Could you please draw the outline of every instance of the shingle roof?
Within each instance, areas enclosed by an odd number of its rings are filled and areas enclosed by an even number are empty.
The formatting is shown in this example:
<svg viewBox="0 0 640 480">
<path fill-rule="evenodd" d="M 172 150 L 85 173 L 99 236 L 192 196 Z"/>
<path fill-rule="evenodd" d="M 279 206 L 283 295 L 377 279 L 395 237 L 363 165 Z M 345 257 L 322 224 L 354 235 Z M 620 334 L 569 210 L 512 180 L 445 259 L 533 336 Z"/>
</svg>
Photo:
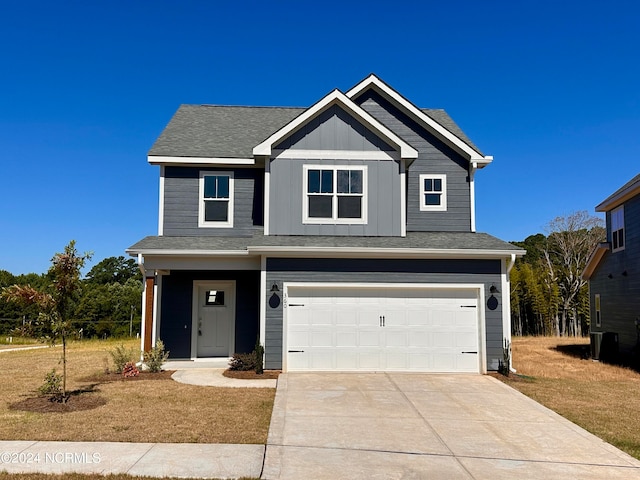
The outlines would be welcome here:
<svg viewBox="0 0 640 480">
<path fill-rule="evenodd" d="M 596 207 L 596 211 L 601 212 L 608 211 L 616 207 L 633 196 L 635 196 L 640 190 L 640 174 L 638 174 L 608 197 L 597 206 Z"/>
<path fill-rule="evenodd" d="M 147 154 L 153 156 L 230 158 L 253 158 L 253 148 L 307 109 L 300 107 L 271 107 L 192 105 L 181 105 Z M 478 148 L 474 145 L 445 111 L 441 109 L 421 109 L 424 113 L 479 152 Z"/>
<path fill-rule="evenodd" d="M 159 156 L 241 158 L 253 158 L 252 149 L 305 110 L 305 108 L 259 107 L 197 105 L 181 105 L 151 149 L 149 155 Z"/>
<path fill-rule="evenodd" d="M 478 147 L 472 142 L 448 114 L 444 109 L 421 109 L 424 113 L 437 122 L 470 146 L 479 153 L 483 154 Z"/>
<path fill-rule="evenodd" d="M 153 251 L 188 251 L 192 252 L 235 251 L 242 252 L 252 247 L 299 247 L 325 249 L 330 248 L 343 249 L 352 249 L 356 252 L 366 249 L 396 249 L 443 250 L 458 251 L 463 250 L 476 251 L 480 250 L 495 251 L 505 251 L 511 253 L 524 254 L 523 250 L 516 246 L 484 233 L 458 232 L 408 232 L 406 237 L 369 237 L 335 236 L 265 236 L 257 230 L 253 236 L 237 237 L 213 236 L 148 236 L 127 249 L 128 254 L 134 255 L 138 253 L 153 254 Z"/>
</svg>

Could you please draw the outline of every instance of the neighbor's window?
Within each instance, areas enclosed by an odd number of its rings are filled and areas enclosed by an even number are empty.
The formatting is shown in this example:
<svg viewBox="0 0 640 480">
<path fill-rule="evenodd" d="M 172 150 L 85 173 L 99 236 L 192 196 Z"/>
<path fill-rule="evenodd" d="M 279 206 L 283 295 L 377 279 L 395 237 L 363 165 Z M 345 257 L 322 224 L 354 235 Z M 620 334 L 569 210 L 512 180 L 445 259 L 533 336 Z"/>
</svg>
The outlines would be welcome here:
<svg viewBox="0 0 640 480">
<path fill-rule="evenodd" d="M 447 207 L 446 188 L 446 175 L 423 174 L 419 176 L 420 184 L 420 211 L 446 211 Z"/>
<path fill-rule="evenodd" d="M 200 191 L 199 226 L 204 227 L 233 227 L 233 184 L 234 178 L 232 172 L 200 172 Z"/>
<path fill-rule="evenodd" d="M 615 251 L 624 249 L 625 242 L 624 237 L 624 208 L 625 207 L 621 206 L 611 211 L 611 221 L 612 243 L 612 251 Z"/>
<path fill-rule="evenodd" d="M 601 327 L 601 303 L 600 294 L 595 294 L 594 301 L 595 299 L 595 323 L 596 327 Z"/>
<path fill-rule="evenodd" d="M 356 167 L 304 166 L 304 183 L 305 193 L 303 213 L 303 222 L 308 223 L 366 223 L 366 167 Z"/>
</svg>

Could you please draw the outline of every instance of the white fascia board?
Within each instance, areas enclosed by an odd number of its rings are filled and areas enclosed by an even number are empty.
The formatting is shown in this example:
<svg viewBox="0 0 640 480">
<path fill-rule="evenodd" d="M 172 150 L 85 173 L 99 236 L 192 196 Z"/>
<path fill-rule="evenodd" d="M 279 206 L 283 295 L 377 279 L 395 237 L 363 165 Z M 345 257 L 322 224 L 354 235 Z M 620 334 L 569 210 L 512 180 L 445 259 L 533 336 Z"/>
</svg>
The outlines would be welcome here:
<svg viewBox="0 0 640 480">
<path fill-rule="evenodd" d="M 512 255 L 523 256 L 526 252 L 522 250 L 493 250 L 471 249 L 430 249 L 408 248 L 360 248 L 356 249 L 347 247 L 302 247 L 280 246 L 249 246 L 248 250 L 250 254 L 255 254 L 285 257 L 306 257 L 310 256 L 328 258 L 334 257 L 345 258 L 447 258 L 489 258 L 502 259 Z"/>
<path fill-rule="evenodd" d="M 356 97 L 361 93 L 369 88 L 373 88 L 385 97 L 401 107 L 413 117 L 444 141 L 472 161 L 478 162 L 478 168 L 482 168 L 492 162 L 493 156 L 484 156 L 457 136 L 428 116 L 412 103 L 390 87 L 376 76 L 372 74 L 355 86 L 346 93 L 346 96 L 352 99 Z"/>
<path fill-rule="evenodd" d="M 152 165 L 234 165 L 255 165 L 255 158 L 235 158 L 213 157 L 188 157 L 158 156 L 148 155 L 148 162 Z"/>
<path fill-rule="evenodd" d="M 318 150 L 288 149 L 284 150 L 280 149 L 273 149 L 272 154 L 273 158 L 292 159 L 330 159 L 353 160 L 401 160 L 401 156 L 395 151 L 362 151 L 340 150 Z"/>
<path fill-rule="evenodd" d="M 245 256 L 250 253 L 246 250 L 188 250 L 166 249 L 128 249 L 124 251 L 131 256 L 143 255 L 144 256 L 170 256 L 189 257 L 212 256 Z"/>
<path fill-rule="evenodd" d="M 640 193 L 640 182 L 639 182 L 632 185 L 620 192 L 616 194 L 611 196 L 595 207 L 596 212 L 607 212 L 621 205 L 627 201 Z"/>
<path fill-rule="evenodd" d="M 291 134 L 307 122 L 327 109 L 334 105 L 339 105 L 353 115 L 367 127 L 379 135 L 385 140 L 400 151 L 400 157 L 408 159 L 417 159 L 418 152 L 394 133 L 375 119 L 341 92 L 336 89 L 331 92 L 319 101 L 272 135 L 253 149 L 253 155 L 269 157 L 272 155 L 272 147 Z"/>
</svg>

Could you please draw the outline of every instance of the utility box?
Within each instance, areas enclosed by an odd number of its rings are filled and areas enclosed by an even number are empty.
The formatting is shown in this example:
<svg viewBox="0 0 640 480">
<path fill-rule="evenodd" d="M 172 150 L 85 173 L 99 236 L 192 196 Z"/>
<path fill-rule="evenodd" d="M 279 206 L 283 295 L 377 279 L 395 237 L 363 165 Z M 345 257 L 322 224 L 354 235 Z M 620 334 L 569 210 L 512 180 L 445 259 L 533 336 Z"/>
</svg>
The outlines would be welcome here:
<svg viewBox="0 0 640 480">
<path fill-rule="evenodd" d="M 603 332 L 591 332 L 590 335 L 591 359 L 595 360 L 600 360 L 600 354 Z"/>
<path fill-rule="evenodd" d="M 608 362 L 614 362 L 618 360 L 619 350 L 619 344 L 618 333 L 614 332 L 605 332 L 602 334 L 602 338 L 600 346 L 599 359 Z"/>
</svg>

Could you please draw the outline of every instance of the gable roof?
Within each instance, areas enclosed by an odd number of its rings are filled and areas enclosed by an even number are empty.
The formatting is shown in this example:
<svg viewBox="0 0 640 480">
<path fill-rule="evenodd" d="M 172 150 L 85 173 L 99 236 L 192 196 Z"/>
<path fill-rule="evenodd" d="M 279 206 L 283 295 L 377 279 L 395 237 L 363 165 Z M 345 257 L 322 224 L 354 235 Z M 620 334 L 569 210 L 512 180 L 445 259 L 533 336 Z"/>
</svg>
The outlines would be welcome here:
<svg viewBox="0 0 640 480">
<path fill-rule="evenodd" d="M 456 125 L 455 133 L 449 128 L 433 118 L 404 97 L 380 79 L 375 74 L 370 75 L 346 93 L 349 98 L 355 99 L 370 89 L 372 89 L 400 108 L 412 118 L 445 143 L 472 162 L 476 163 L 478 168 L 482 168 L 493 161 L 493 157 L 483 155 L 466 137 L 458 136 L 461 131 Z M 446 119 L 441 117 L 442 121 L 450 126 L 453 122 L 450 118 Z"/>
<path fill-rule="evenodd" d="M 595 209 L 598 212 L 606 212 L 611 210 L 622 204 L 631 198 L 639 194 L 640 192 L 640 174 L 638 174 L 597 206 Z"/>
<path fill-rule="evenodd" d="M 479 169 L 489 163 L 493 157 L 484 156 L 445 111 L 441 109 L 419 109 L 375 76 L 371 75 L 345 94 L 335 90 L 311 107 L 278 107 L 199 105 L 181 105 L 148 152 L 148 161 L 152 164 L 186 163 L 191 164 L 213 164 L 217 163 L 254 164 L 254 148 L 263 144 L 279 132 L 284 133 L 295 129 L 306 116 L 312 117 L 315 109 L 320 110 L 326 106 L 322 102 L 338 103 L 368 128 L 407 155 L 408 160 L 413 158 L 413 147 L 368 114 L 351 99 L 374 87 L 387 97 L 393 95 L 395 104 L 406 111 L 430 131 L 447 143 L 457 145 L 456 149 L 472 161 L 476 161 Z M 287 129 L 287 125 L 294 127 Z"/>
<path fill-rule="evenodd" d="M 332 106 L 336 104 L 349 113 L 388 143 L 399 151 L 401 158 L 412 160 L 418 158 L 418 152 L 411 146 L 352 101 L 341 92 L 335 89 L 319 101 L 290 122 L 274 133 L 261 143 L 253 148 L 253 155 L 260 156 L 270 156 L 273 147 L 292 134 L 302 126 Z"/>
</svg>

